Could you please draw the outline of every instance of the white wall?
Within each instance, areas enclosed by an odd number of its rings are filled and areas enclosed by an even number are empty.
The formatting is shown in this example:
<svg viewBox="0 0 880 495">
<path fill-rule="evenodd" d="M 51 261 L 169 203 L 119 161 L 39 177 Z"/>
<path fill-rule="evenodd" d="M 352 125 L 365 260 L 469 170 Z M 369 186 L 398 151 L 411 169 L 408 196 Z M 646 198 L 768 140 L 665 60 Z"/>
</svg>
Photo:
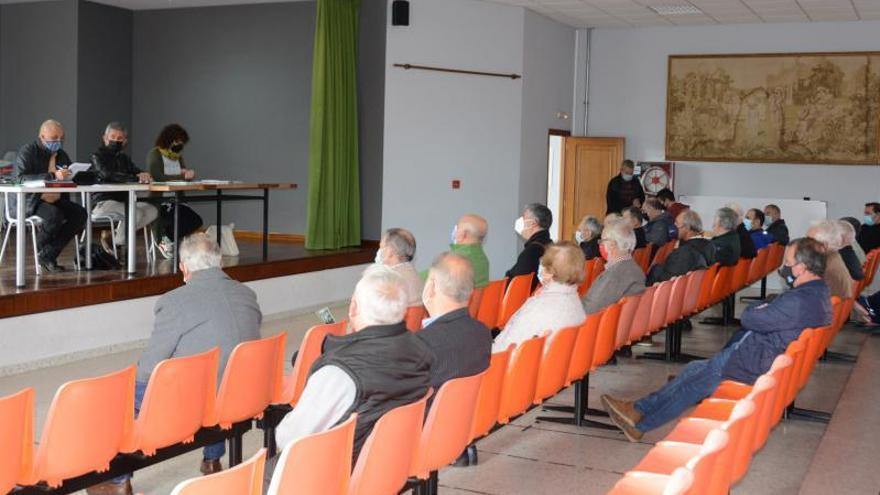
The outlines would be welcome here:
<svg viewBox="0 0 880 495">
<path fill-rule="evenodd" d="M 684 27 L 617 30 L 596 30 L 592 33 L 591 50 L 589 135 L 617 135 L 626 137 L 626 156 L 635 160 L 663 160 L 664 154 L 667 59 L 670 54 L 860 51 L 880 50 L 880 22 L 848 22 Z M 828 202 L 829 217 L 849 216 L 861 217 L 863 202 L 880 199 L 880 167 L 814 165 L 716 163 L 676 163 L 676 194 L 726 196 L 770 197 L 796 199 L 807 197 Z"/>
<path fill-rule="evenodd" d="M 541 38 L 545 33 L 554 40 L 571 30 L 539 16 L 527 15 L 525 9 L 474 0 L 411 0 L 411 24 L 407 27 L 388 26 L 386 52 L 386 82 L 382 218 L 383 228 L 398 226 L 412 230 L 418 240 L 417 265 L 425 268 L 436 253 L 448 248 L 450 228 L 462 213 L 472 212 L 484 215 L 490 224 L 486 248 L 491 264 L 491 276 L 498 277 L 512 265 L 519 247 L 512 223 L 520 212 L 523 199 L 544 201 L 546 196 L 547 129 L 561 125 L 549 125 L 547 115 L 554 116 L 557 110 L 571 111 L 571 53 L 565 64 L 568 73 L 559 73 L 560 61 L 566 50 L 573 52 L 573 33 L 569 45 L 560 47 L 544 65 L 549 45 Z M 523 123 L 534 116 L 523 111 L 525 85 L 527 81 L 401 69 L 392 67 L 395 62 L 505 73 L 532 73 L 540 86 L 527 90 L 541 102 L 528 105 L 540 124 Z M 563 104 L 558 110 L 555 98 L 544 99 L 546 92 L 553 92 L 560 86 L 565 93 L 559 97 Z M 522 184 L 524 148 L 529 158 L 525 176 L 529 184 Z M 451 180 L 461 179 L 461 189 L 452 190 Z M 523 145 L 523 133 L 529 137 L 529 144 Z M 565 79 L 565 84 L 557 84 L 556 78 Z M 531 136 L 540 130 L 540 138 Z"/>
</svg>

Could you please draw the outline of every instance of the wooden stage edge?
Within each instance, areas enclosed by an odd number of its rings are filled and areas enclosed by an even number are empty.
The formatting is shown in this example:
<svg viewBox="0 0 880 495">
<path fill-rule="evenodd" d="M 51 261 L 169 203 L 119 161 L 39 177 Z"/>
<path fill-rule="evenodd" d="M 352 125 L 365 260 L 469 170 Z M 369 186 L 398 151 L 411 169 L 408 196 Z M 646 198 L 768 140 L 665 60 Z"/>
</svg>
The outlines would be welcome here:
<svg viewBox="0 0 880 495">
<path fill-rule="evenodd" d="M 183 285 L 180 273 L 146 274 L 140 273 L 114 280 L 70 284 L 32 290 L 13 291 L 0 295 L 0 318 L 12 317 L 159 295 Z M 363 240 L 361 246 L 329 251 L 306 251 L 300 247 L 298 255 L 280 256 L 270 254 L 270 259 L 266 261 L 250 258 L 231 266 L 224 266 L 224 271 L 231 277 L 242 282 L 246 282 L 293 275 L 364 264 L 372 262 L 378 245 L 377 241 Z M 295 243 L 295 239 L 280 237 L 270 238 L 273 244 L 282 243 L 286 244 Z"/>
</svg>

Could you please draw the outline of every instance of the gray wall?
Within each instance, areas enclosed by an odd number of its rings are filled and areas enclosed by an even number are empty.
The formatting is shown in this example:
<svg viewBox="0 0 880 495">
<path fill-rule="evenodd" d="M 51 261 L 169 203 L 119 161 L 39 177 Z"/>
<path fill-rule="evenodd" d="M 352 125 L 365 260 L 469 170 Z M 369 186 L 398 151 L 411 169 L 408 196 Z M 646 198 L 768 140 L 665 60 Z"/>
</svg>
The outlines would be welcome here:
<svg viewBox="0 0 880 495">
<path fill-rule="evenodd" d="M 0 91 L 0 142 L 5 150 L 18 148 L 36 137 L 40 123 L 47 118 L 54 118 L 65 124 L 66 134 L 65 148 L 72 157 L 78 157 L 77 142 L 77 0 L 59 1 L 0 5 L 0 71 L 3 81 Z"/>
<path fill-rule="evenodd" d="M 87 158 L 88 154 L 96 150 L 103 130 L 107 123 L 115 120 L 131 126 L 132 88 L 132 11 L 85 1 L 79 1 L 78 55 L 77 114 L 77 146 L 80 158 Z M 136 164 L 142 164 L 143 156 L 135 155 Z"/>
<path fill-rule="evenodd" d="M 386 31 L 387 27 L 386 8 L 386 0 L 373 0 L 361 3 L 358 62 L 358 101 L 360 141 L 359 148 L 361 200 L 362 238 L 378 240 L 381 234 L 383 140 L 384 136 L 385 65 Z"/>
<path fill-rule="evenodd" d="M 136 160 L 142 161 L 162 126 L 176 121 L 188 130 L 191 139 L 185 154 L 187 164 L 202 178 L 295 182 L 301 186 L 298 190 L 277 192 L 271 196 L 270 230 L 285 232 L 305 232 L 308 170 L 308 132 L 315 5 L 312 1 L 243 6 L 141 11 L 134 12 L 133 55 L 133 99 L 132 152 Z M 258 202 L 231 203 L 224 207 L 224 217 L 241 229 L 256 230 L 260 229 L 261 211 Z M 202 208 L 206 223 L 213 222 L 212 208 Z"/>
</svg>

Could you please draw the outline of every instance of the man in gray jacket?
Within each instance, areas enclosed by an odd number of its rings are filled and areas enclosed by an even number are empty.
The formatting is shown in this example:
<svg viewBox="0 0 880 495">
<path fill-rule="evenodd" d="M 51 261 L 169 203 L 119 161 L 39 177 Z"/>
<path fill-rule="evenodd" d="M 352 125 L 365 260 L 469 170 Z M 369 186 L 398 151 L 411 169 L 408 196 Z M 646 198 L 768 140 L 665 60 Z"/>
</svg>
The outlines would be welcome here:
<svg viewBox="0 0 880 495">
<path fill-rule="evenodd" d="M 221 351 L 218 384 L 230 354 L 238 343 L 259 338 L 262 315 L 254 292 L 243 284 L 228 277 L 221 269 L 221 256 L 219 246 L 211 237 L 198 232 L 184 239 L 180 247 L 180 267 L 185 285 L 163 295 L 156 303 L 154 328 L 146 348 L 142 352 L 138 364 L 135 398 L 136 409 L 140 407 L 152 371 L 157 364 L 166 359 L 198 354 L 219 346 Z M 201 471 L 204 475 L 222 470 L 221 459 L 225 453 L 225 444 L 221 442 L 204 448 Z M 88 488 L 89 495 L 132 494 L 130 480 L 128 476 Z"/>
<path fill-rule="evenodd" d="M 645 274 L 633 260 L 631 254 L 636 244 L 635 236 L 632 228 L 628 221 L 623 219 L 611 219 L 606 222 L 601 236 L 600 247 L 600 253 L 606 261 L 605 268 L 590 288 L 583 300 L 584 309 L 587 314 L 594 314 L 619 301 L 622 297 L 638 294 L 645 290 Z"/>
</svg>

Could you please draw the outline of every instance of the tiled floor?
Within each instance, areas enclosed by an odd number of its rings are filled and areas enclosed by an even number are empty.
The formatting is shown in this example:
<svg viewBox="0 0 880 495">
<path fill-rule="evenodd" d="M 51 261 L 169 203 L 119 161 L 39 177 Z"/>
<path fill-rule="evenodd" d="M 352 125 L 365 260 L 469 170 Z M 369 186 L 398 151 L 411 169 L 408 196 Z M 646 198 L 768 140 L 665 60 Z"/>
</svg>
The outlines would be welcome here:
<svg viewBox="0 0 880 495">
<path fill-rule="evenodd" d="M 445 494 L 527 494 L 562 493 L 603 494 L 658 441 L 671 429 L 672 424 L 649 433 L 638 443 L 629 443 L 620 433 L 537 421 L 537 416 L 548 414 L 536 408 L 478 443 L 480 462 L 478 466 L 467 468 L 446 468 L 440 475 L 441 492 Z M 797 494 L 825 430 L 825 425 L 800 421 L 787 421 L 776 428 L 766 446 L 756 457 L 746 477 L 732 490 L 734 494 Z M 37 389 L 37 429 L 41 426 L 53 393 L 61 383 L 71 379 L 98 375 L 136 362 L 138 352 L 128 352 L 0 379 L 0 396 L 30 385 Z M 603 367 L 591 378 L 590 407 L 600 408 L 599 397 L 603 392 L 634 399 L 660 386 L 681 366 L 655 361 L 620 359 L 617 365 Z M 837 403 L 853 367 L 849 364 L 823 362 L 818 365 L 810 382 L 798 399 L 799 407 L 831 411 Z M 197 475 L 200 453 L 196 452 L 136 473 L 134 490 L 147 494 L 167 494 L 180 481 Z M 696 329 L 684 335 L 684 349 L 688 352 L 707 356 L 719 349 L 734 329 L 695 325 Z M 263 335 L 271 335 L 283 330 L 289 332 L 288 357 L 295 349 L 306 329 L 317 321 L 313 314 L 263 324 Z M 866 337 L 856 329 L 847 328 L 837 337 L 835 350 L 852 354 L 857 353 Z M 259 448 L 262 440 L 260 430 L 254 430 L 245 436 L 244 454 L 249 456 Z M 572 397 L 571 390 L 565 390 L 549 402 L 569 405 Z M 344 317 L 346 308 L 340 305 L 332 310 L 337 317 Z M 662 349 L 662 335 L 655 337 L 658 351 Z"/>
</svg>

